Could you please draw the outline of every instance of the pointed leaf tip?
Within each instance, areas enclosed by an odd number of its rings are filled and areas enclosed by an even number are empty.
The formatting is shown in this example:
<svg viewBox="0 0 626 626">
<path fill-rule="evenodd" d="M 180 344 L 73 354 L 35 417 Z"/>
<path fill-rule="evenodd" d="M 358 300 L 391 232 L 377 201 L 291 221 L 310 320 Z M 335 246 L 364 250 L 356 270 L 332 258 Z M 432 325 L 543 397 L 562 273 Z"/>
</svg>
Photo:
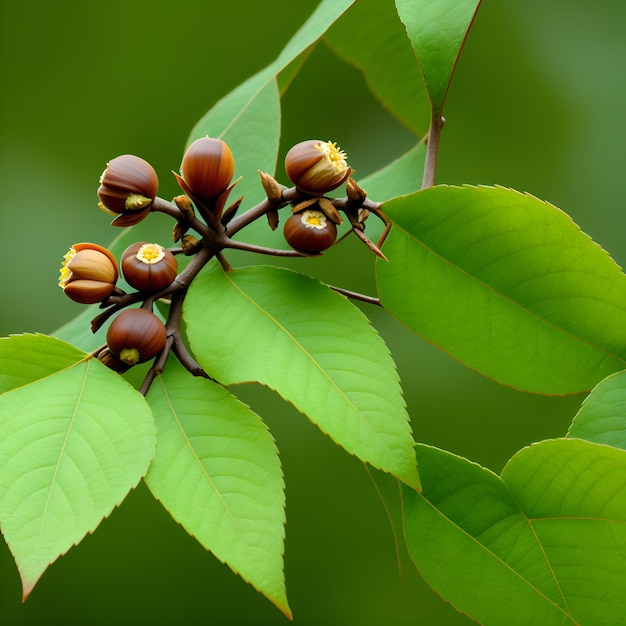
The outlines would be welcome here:
<svg viewBox="0 0 626 626">
<path fill-rule="evenodd" d="M 453 73 L 466 37 L 481 0 L 396 0 L 396 6 L 400 19 L 404 24 L 418 59 L 419 65 L 430 96 L 433 111 L 440 116 Z"/>
<path fill-rule="evenodd" d="M 208 550 L 277 606 L 286 616 L 291 617 L 286 595 L 283 567 L 285 506 L 284 483 L 276 446 L 267 428 L 259 417 L 220 386 L 206 379 L 193 377 L 174 360 L 170 360 L 165 371 L 154 383 L 147 397 L 157 422 L 158 436 L 156 454 L 145 480 L 153 494 L 179 523 Z"/>
<path fill-rule="evenodd" d="M 419 485 L 410 424 L 395 365 L 385 344 L 363 313 L 342 296 L 316 280 L 291 271 L 272 267 L 250 267 L 225 273 L 217 266 L 212 270 L 201 274 L 191 287 L 185 302 L 184 315 L 192 348 L 206 372 L 227 385 L 255 381 L 278 392 L 348 452 L 414 487 Z M 236 324 L 218 326 L 206 324 L 207 315 L 236 320 Z"/>
<path fill-rule="evenodd" d="M 154 452 L 155 432 L 152 414 L 144 398 L 122 378 L 94 359 L 86 359 L 69 366 L 64 355 L 57 362 L 62 368 L 0 395 L 0 527 L 18 567 L 22 581 L 24 600 L 28 597 L 47 567 L 96 528 L 137 484 L 146 471 Z M 49 365 L 50 357 L 44 350 L 40 358 Z"/>
</svg>

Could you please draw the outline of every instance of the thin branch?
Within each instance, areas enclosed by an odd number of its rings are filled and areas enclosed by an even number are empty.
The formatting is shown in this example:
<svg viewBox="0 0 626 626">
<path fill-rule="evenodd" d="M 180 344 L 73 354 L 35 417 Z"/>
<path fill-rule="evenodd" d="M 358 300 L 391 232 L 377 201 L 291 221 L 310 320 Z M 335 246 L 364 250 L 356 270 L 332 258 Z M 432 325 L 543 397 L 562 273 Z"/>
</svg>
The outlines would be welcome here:
<svg viewBox="0 0 626 626">
<path fill-rule="evenodd" d="M 442 129 L 445 121 L 438 111 L 433 111 L 427 142 L 427 151 L 424 168 L 422 184 L 422 190 L 431 187 L 435 184 L 435 177 L 439 147 Z"/>
<path fill-rule="evenodd" d="M 229 248 L 261 254 L 285 257 L 293 257 L 318 256 L 318 254 L 314 255 L 308 255 L 294 250 L 278 249 L 269 248 L 245 242 L 241 242 L 228 238 L 223 242 L 225 248 Z"/>
<path fill-rule="evenodd" d="M 194 376 L 204 377 L 215 382 L 218 382 L 208 375 L 204 370 L 195 360 L 188 351 L 181 337 L 179 331 L 173 335 L 174 341 L 172 350 L 175 355 L 183 366 Z"/>
<path fill-rule="evenodd" d="M 233 270 L 232 266 L 230 264 L 226 258 L 222 251 L 220 251 L 220 252 L 216 254 L 216 257 L 225 272 L 229 272 Z"/>
<path fill-rule="evenodd" d="M 168 336 L 165 346 L 146 375 L 139 391 L 144 396 L 146 396 L 155 378 L 162 373 L 166 362 L 174 342 L 174 336 Z"/>
<path fill-rule="evenodd" d="M 280 208 L 288 204 L 293 201 L 296 201 L 305 197 L 297 188 L 293 187 L 284 191 L 282 195 L 282 202 L 278 203 L 272 201 L 267 198 L 241 215 L 233 219 L 228 225 L 225 231 L 228 237 L 231 237 L 243 228 L 265 214 L 268 210 Z"/>
<path fill-rule="evenodd" d="M 184 214 L 174 203 L 165 200 L 162 198 L 156 197 L 152 205 L 152 210 L 156 212 L 160 212 L 168 215 L 177 221 L 189 226 L 191 228 L 204 237 L 208 231 L 208 226 L 201 220 L 196 217 L 190 217 Z"/>
<path fill-rule="evenodd" d="M 360 301 L 370 304 L 378 306 L 382 306 L 380 298 L 370 296 L 356 292 L 345 289 L 337 286 L 329 285 L 331 289 L 349 298 Z"/>
</svg>

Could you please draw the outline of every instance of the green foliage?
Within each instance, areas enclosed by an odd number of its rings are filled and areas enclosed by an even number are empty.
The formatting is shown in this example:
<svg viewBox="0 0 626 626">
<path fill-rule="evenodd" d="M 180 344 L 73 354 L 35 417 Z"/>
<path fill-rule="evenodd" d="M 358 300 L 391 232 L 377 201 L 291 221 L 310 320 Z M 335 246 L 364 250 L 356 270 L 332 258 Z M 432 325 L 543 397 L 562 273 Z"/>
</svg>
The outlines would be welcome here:
<svg viewBox="0 0 626 626">
<path fill-rule="evenodd" d="M 417 446 L 423 489 L 421 494 L 405 489 L 405 526 L 408 548 L 417 567 L 429 583 L 458 609 L 483 624 L 619 624 L 626 608 L 626 572 L 624 568 L 626 553 L 624 486 L 626 479 L 626 457 L 624 451 L 579 440 L 558 439 L 540 442 L 522 450 L 511 459 L 499 477 L 482 467 L 449 453 L 426 446 Z"/>
<path fill-rule="evenodd" d="M 139 481 L 146 472 L 154 453 L 155 435 L 152 415 L 144 399 L 123 379 L 98 362 L 55 339 L 41 336 L 18 336 L 2 340 L 2 362 L 9 361 L 20 375 L 8 380 L 0 399 L 0 517 L 3 534 L 15 558 L 22 580 L 24 597 L 28 596 L 46 568 L 99 524 Z M 19 368 L 20 359 L 25 359 L 25 367 Z"/>
<path fill-rule="evenodd" d="M 435 2 L 428 0 L 396 0 L 396 5 L 400 19 L 404 24 L 418 59 L 421 71 L 427 86 L 434 114 L 440 116 L 453 73 L 464 41 L 481 0 L 439 0 Z"/>
<path fill-rule="evenodd" d="M 0 339 L 0 526 L 17 564 L 26 598 L 48 566 L 97 527 L 142 479 L 172 517 L 207 550 L 291 617 L 284 576 L 285 488 L 277 446 L 262 418 L 225 389 L 250 382 L 265 386 L 290 403 L 346 452 L 401 481 L 405 538 L 412 561 L 432 588 L 461 612 L 485 624 L 618 624 L 626 610 L 626 379 L 626 278 L 618 265 L 559 209 L 530 195 L 500 187 L 432 186 L 443 107 L 458 58 L 479 3 L 471 0 L 367 0 L 323 0 L 274 61 L 219 100 L 192 129 L 188 142 L 207 135 L 225 140 L 235 157 L 236 194 L 247 208 L 235 216 L 236 206 L 216 208 L 215 198 L 193 198 L 195 210 L 157 198 L 138 197 L 175 220 L 180 233 L 176 237 L 180 273 L 170 287 L 158 293 L 132 293 L 122 279 L 109 299 L 91 306 L 57 332 L 57 337 L 22 335 Z M 424 444 L 416 446 L 396 366 L 381 336 L 349 298 L 379 306 L 415 333 L 498 383 L 535 393 L 568 394 L 593 389 L 573 421 L 567 437 L 533 443 L 512 456 L 500 476 L 468 460 Z M 257 172 L 275 175 L 281 148 L 281 99 L 321 38 L 338 56 L 361 71 L 374 95 L 392 115 L 414 133 L 425 136 L 411 150 L 358 181 L 365 193 L 347 181 L 346 198 L 314 197 L 264 177 L 262 186 Z M 291 258 L 309 255 L 287 250 L 264 220 L 276 227 L 279 210 L 296 211 L 314 205 L 375 254 L 379 299 L 343 289 L 290 269 L 261 265 L 230 267 L 231 248 Z M 106 322 L 121 308 L 140 305 L 161 313 L 168 337 L 166 347 L 137 384 L 103 365 Z M 137 238 L 135 227 L 123 231 L 110 248 L 116 257 Z M 431 132 L 426 136 L 427 96 L 431 106 Z M 231 239 L 244 229 L 250 245 Z M 310 92 L 323 98 L 318 84 Z"/>
<path fill-rule="evenodd" d="M 262 188 L 258 183 L 257 170 L 274 174 L 280 138 L 280 107 L 277 78 L 280 72 L 292 70 L 291 63 L 298 60 L 324 33 L 329 27 L 355 0 L 323 0 L 301 29 L 294 35 L 274 62 L 250 78 L 217 103 L 193 128 L 188 139 L 188 144 L 197 138 L 207 135 L 224 139 L 234 153 L 238 154 L 236 175 L 244 177 L 236 191 L 245 194 L 246 199 L 254 204 L 262 199 Z"/>
<path fill-rule="evenodd" d="M 608 377 L 599 383 L 585 400 L 581 408 L 575 417 L 568 432 L 568 436 L 608 445 L 622 449 L 626 449 L 626 421 L 624 417 L 626 413 L 626 373 L 620 372 Z"/>
<path fill-rule="evenodd" d="M 268 386 L 294 405 L 346 450 L 377 467 L 391 473 L 412 486 L 418 486 L 410 427 L 395 367 L 386 347 L 365 316 L 341 296 L 315 280 L 283 269 L 259 266 L 224 273 L 218 266 L 202 275 L 194 283 L 185 302 L 185 317 L 188 335 L 200 362 L 208 374 L 229 385 L 254 381 Z M 218 319 L 232 321 L 224 323 L 206 323 Z"/>
<path fill-rule="evenodd" d="M 590 389 L 605 376 L 624 368 L 626 337 L 626 278 L 614 261 L 572 222 L 568 216 L 534 197 L 503 188 L 434 187 L 384 204 L 384 209 L 395 223 L 384 250 L 391 262 L 376 264 L 381 300 L 388 310 L 416 333 L 442 347 L 463 362 L 502 383 L 530 391 L 554 394 L 572 393 Z"/>
<path fill-rule="evenodd" d="M 204 546 L 277 605 L 285 614 L 290 615 L 285 589 L 282 562 L 284 531 L 284 487 L 280 464 L 272 437 L 260 418 L 218 385 L 205 379 L 191 377 L 177 362 L 172 362 L 151 389 L 148 399 L 156 420 L 158 435 L 156 453 L 145 480 L 153 494 L 182 526 Z"/>
<path fill-rule="evenodd" d="M 337 21 L 324 36 L 324 41 L 343 59 L 362 71 L 368 85 L 384 107 L 410 130 L 421 137 L 427 130 L 429 108 L 427 94 L 417 68 L 416 59 L 396 12 L 393 0 L 360 0 L 350 12 L 349 19 Z M 371 24 L 377 24 L 373 30 Z"/>
</svg>

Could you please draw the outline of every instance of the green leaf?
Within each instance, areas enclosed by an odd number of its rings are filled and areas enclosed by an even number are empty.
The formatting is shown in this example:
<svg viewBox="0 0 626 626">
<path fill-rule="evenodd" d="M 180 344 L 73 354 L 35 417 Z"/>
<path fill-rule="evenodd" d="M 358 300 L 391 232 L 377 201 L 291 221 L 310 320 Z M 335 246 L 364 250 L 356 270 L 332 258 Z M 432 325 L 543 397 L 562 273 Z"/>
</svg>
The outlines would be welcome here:
<svg viewBox="0 0 626 626">
<path fill-rule="evenodd" d="M 544 626 L 570 624 L 621 624 L 626 608 L 626 452 L 579 440 L 560 439 L 542 442 L 523 449 L 510 460 L 499 478 L 489 471 L 452 454 L 424 446 L 417 446 L 423 489 L 421 495 L 405 487 L 405 532 L 410 553 L 417 567 L 431 586 L 460 611 L 487 626 L 540 624 Z"/>
<path fill-rule="evenodd" d="M 76 364 L 85 357 L 85 353 L 58 339 L 40 334 L 23 334 L 0 338 L 0 394 L 25 385 L 46 377 Z"/>
<path fill-rule="evenodd" d="M 152 414 L 144 398 L 122 378 L 95 359 L 87 359 L 69 364 L 75 356 L 57 340 L 47 338 L 39 341 L 39 355 L 42 369 L 37 380 L 30 371 L 20 385 L 0 396 L 0 526 L 17 564 L 22 581 L 24 598 L 28 596 L 48 565 L 76 544 L 119 504 L 146 472 L 154 452 L 155 432 Z M 38 353 L 34 346 L 29 346 L 30 356 Z"/>
<path fill-rule="evenodd" d="M 215 104 L 193 128 L 187 143 L 206 135 L 223 139 L 230 146 L 235 162 L 235 177 L 243 177 L 233 191 L 233 198 L 243 195 L 249 208 L 266 197 L 258 175 L 259 170 L 273 175 L 276 168 L 280 135 L 280 109 L 279 92 L 276 76 L 288 67 L 287 74 L 298 65 L 289 65 L 318 40 L 330 26 L 356 0 L 323 0 L 305 23 L 287 44 L 275 61 L 247 80 Z M 246 235 L 259 244 L 272 242 L 271 232 L 262 219 L 246 228 Z M 281 79 L 281 88 L 285 89 L 285 82 Z"/>
<path fill-rule="evenodd" d="M 145 480 L 153 494 L 182 526 L 221 561 L 226 563 L 281 609 L 287 616 L 291 616 L 286 596 L 283 571 L 284 509 L 284 487 L 281 469 L 274 441 L 261 419 L 221 387 L 209 380 L 193 377 L 176 362 L 170 360 L 164 373 L 154 383 L 147 398 L 156 418 L 158 433 L 156 455 Z"/>
<path fill-rule="evenodd" d="M 453 73 L 465 39 L 481 0 L 396 0 L 396 7 L 401 20 L 404 24 L 418 59 L 435 114 L 440 115 Z"/>
<path fill-rule="evenodd" d="M 604 444 L 626 449 L 626 372 L 621 372 L 610 376 L 599 383 L 585 400 L 573 421 L 567 436 Z"/>
<path fill-rule="evenodd" d="M 427 340 L 439 346 L 470 367 L 502 383 L 525 390 L 551 394 L 564 394 L 588 390 L 611 373 L 624 369 L 626 361 L 626 277 L 611 258 L 558 209 L 531 196 L 502 188 L 441 186 L 385 203 L 382 210 L 395 222 L 383 250 L 390 263 L 377 262 L 376 269 L 381 301 L 391 314 Z"/>
<path fill-rule="evenodd" d="M 414 193 L 420 186 L 423 175 L 424 162 L 426 154 L 426 147 L 424 142 L 419 142 L 416 146 L 400 157 L 379 170 L 358 181 L 359 185 L 367 192 L 369 198 L 377 202 L 384 202 L 400 196 Z"/>
<path fill-rule="evenodd" d="M 245 177 L 236 189 L 238 194 L 244 194 L 248 202 L 259 202 L 263 197 L 263 191 L 257 175 L 258 169 L 273 174 L 275 169 L 280 137 L 280 106 L 276 81 L 276 75 L 286 68 L 320 38 L 329 26 L 352 4 L 355 0 L 324 0 L 288 43 L 275 61 L 243 83 L 215 104 L 191 131 L 188 143 L 205 135 L 221 138 L 228 143 L 234 155 L 236 168 L 235 175 Z"/>
<path fill-rule="evenodd" d="M 370 89 L 385 108 L 410 130 L 421 137 L 428 129 L 429 111 L 428 98 L 411 45 L 396 12 L 393 0 L 360 0 L 325 33 L 324 40 L 338 56 L 361 71 Z"/>
<path fill-rule="evenodd" d="M 305 63 L 317 45 L 317 41 L 307 48 L 296 57 L 279 72 L 276 77 L 280 96 L 282 98 L 302 67 Z"/>
<path fill-rule="evenodd" d="M 233 198 L 243 195 L 246 199 L 246 203 L 251 206 L 261 201 L 265 197 L 258 174 L 259 170 L 270 173 L 275 172 L 280 134 L 280 104 L 277 84 L 273 76 L 268 79 L 263 71 L 250 78 L 214 106 L 191 132 L 190 141 L 206 135 L 224 140 L 231 149 L 235 162 L 235 177 L 243 177 L 231 193 Z"/>
<path fill-rule="evenodd" d="M 305 414 L 337 443 L 356 456 L 414 486 L 418 484 L 410 427 L 394 364 L 384 343 L 363 314 L 342 296 L 313 279 L 290 271 L 272 267 L 254 267 L 228 272 L 214 267 L 213 271 L 201 273 L 190 288 L 183 311 L 192 348 L 203 368 L 213 377 L 227 385 L 249 382 L 258 382 L 274 390 Z"/>
</svg>

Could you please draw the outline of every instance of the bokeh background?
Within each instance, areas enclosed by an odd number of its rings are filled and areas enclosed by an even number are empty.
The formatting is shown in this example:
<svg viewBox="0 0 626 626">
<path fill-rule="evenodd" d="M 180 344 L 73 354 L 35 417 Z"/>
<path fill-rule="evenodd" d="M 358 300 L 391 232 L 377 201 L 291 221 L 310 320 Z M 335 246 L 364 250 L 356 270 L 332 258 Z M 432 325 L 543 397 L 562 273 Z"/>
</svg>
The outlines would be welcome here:
<svg viewBox="0 0 626 626">
<path fill-rule="evenodd" d="M 244 79 L 271 61 L 316 5 L 318 0 L 234 0 L 230 2 L 109 0 L 106 4 L 67 0 L 60 2 L 0 0 L 0 251 L 3 285 L 0 303 L 0 334 L 53 331 L 81 311 L 56 286 L 61 257 L 72 242 L 92 241 L 105 245 L 117 234 L 96 206 L 95 190 L 106 161 L 121 153 L 135 153 L 149 160 L 159 172 L 163 197 L 179 193 L 169 171 L 178 167 L 189 130 L 210 106 Z M 623 66 L 626 59 L 626 4 L 604 0 L 575 4 L 566 0 L 484 1 L 460 61 L 446 105 L 445 126 L 437 182 L 499 184 L 530 192 L 560 207 L 622 264 L 626 258 L 623 186 L 626 90 Z M 383 475 L 372 478 L 359 462 L 336 447 L 290 407 L 265 389 L 246 387 L 234 390 L 267 420 L 280 448 L 287 488 L 286 570 L 288 591 L 297 626 L 321 625 L 470 624 L 429 589 L 396 543 L 401 529 L 388 522 L 387 513 L 398 514 L 397 487 Z M 101 526 L 48 570 L 27 602 L 22 605 L 19 578 L 6 545 L 0 544 L 0 624 L 102 625 L 107 624 L 286 624 L 277 610 L 181 530 L 141 484 Z M 367 310 L 397 359 L 417 440 L 451 450 L 498 471 L 517 449 L 539 439 L 563 435 L 583 397 L 538 397 L 504 388 L 469 370 L 407 331 L 380 311 Z M 321 44 L 284 97 L 284 148 L 301 139 L 319 136 L 339 140 L 362 177 L 411 147 L 414 138 L 384 112 L 369 94 L 359 73 L 339 61 Z M 372 259 L 350 244 L 300 268 L 323 278 L 373 292 Z M 171 224 L 156 218 L 154 238 L 167 245 Z"/>
</svg>

